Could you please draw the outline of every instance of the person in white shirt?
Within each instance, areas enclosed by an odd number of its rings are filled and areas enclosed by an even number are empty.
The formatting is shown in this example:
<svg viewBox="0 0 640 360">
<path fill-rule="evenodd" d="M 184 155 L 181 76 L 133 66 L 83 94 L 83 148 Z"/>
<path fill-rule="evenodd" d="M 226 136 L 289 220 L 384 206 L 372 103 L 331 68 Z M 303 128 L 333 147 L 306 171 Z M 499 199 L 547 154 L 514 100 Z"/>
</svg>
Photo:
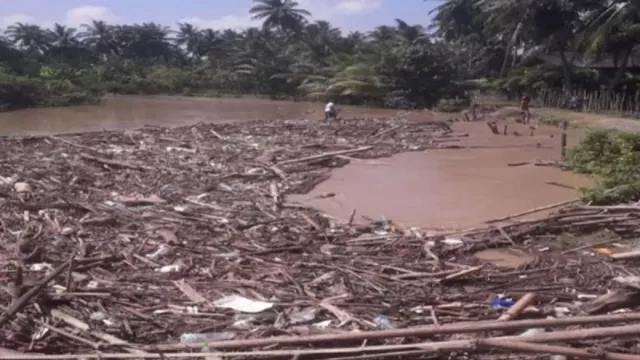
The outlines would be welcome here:
<svg viewBox="0 0 640 360">
<path fill-rule="evenodd" d="M 333 100 L 331 100 L 326 104 L 325 109 L 325 121 L 327 121 L 331 118 L 336 118 L 335 107 Z"/>
</svg>

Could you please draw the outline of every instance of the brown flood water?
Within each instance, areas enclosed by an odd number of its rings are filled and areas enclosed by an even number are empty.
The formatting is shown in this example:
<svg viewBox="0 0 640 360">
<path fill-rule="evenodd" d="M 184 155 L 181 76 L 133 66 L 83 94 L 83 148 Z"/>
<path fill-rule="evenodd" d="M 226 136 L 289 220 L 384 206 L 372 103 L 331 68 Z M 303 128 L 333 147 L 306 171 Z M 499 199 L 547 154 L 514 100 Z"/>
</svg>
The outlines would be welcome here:
<svg viewBox="0 0 640 360">
<path fill-rule="evenodd" d="M 478 225 L 487 220 L 574 198 L 577 191 L 548 183 L 553 182 L 576 187 L 590 184 L 587 178 L 549 167 L 529 166 L 508 167 L 508 164 L 536 160 L 554 160 L 560 158 L 560 138 L 558 129 L 543 128 L 534 136 L 498 136 L 491 134 L 484 122 L 474 123 L 457 123 L 454 130 L 469 133 L 469 137 L 455 144 L 486 148 L 439 150 L 399 154 L 388 159 L 363 160 L 334 171 L 332 178 L 320 185 L 309 194 L 301 196 L 291 196 L 289 200 L 317 207 L 333 216 L 346 219 L 355 208 L 358 215 L 376 218 L 383 216 L 404 225 L 438 228 L 463 228 Z M 0 114 L 0 135 L 39 135 L 107 130 L 126 130 L 147 125 L 168 126 L 188 125 L 202 121 L 213 122 L 265 119 L 321 118 L 322 106 L 314 103 L 259 100 L 255 99 L 220 99 L 130 96 L 115 96 L 107 98 L 102 106 L 84 106 L 48 109 L 34 109 Z M 342 117 L 393 116 L 395 111 L 349 107 L 344 107 Z M 433 118 L 433 114 L 417 113 L 411 116 L 417 120 Z M 334 192 L 334 198 L 318 199 L 318 194 Z M 515 130 L 525 135 L 528 130 L 510 125 L 510 132 Z M 577 137 L 570 134 L 570 140 Z"/>
<path fill-rule="evenodd" d="M 457 123 L 454 130 L 467 132 L 471 135 L 457 144 L 480 147 L 471 149 L 454 149 L 432 150 L 399 154 L 390 158 L 361 161 L 336 170 L 331 178 L 318 186 L 309 194 L 290 198 L 295 201 L 316 207 L 340 219 L 348 219 L 354 209 L 358 215 L 378 219 L 383 216 L 405 226 L 418 226 L 435 230 L 461 229 L 481 225 L 485 221 L 576 198 L 577 191 L 560 185 L 578 188 L 590 184 L 591 180 L 586 177 L 552 167 L 534 166 L 508 166 L 508 164 L 541 160 L 557 160 L 561 158 L 559 129 L 543 128 L 534 136 L 498 136 L 491 134 L 484 122 L 474 123 Z M 335 193 L 335 197 L 319 198 L 322 193 Z M 578 134 L 570 134 L 570 143 L 575 141 Z M 519 132 L 528 134 L 524 126 L 520 126 Z M 517 129 L 513 124 L 510 128 Z"/>
</svg>

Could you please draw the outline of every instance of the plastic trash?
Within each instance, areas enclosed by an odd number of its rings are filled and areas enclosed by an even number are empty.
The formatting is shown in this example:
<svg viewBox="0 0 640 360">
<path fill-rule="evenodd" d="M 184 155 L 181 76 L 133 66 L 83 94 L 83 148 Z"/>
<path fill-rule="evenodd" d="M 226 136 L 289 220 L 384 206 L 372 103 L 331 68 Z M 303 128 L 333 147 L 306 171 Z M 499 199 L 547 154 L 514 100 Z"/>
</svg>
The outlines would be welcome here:
<svg viewBox="0 0 640 360">
<path fill-rule="evenodd" d="M 213 332 L 209 333 L 183 333 L 180 337 L 180 343 L 197 343 L 218 341 L 227 340 L 231 340 L 235 338 L 235 333 L 229 332 Z M 223 360 L 220 356 L 215 355 L 211 355 L 203 358 L 206 360 Z M 211 352 L 211 350 L 206 346 L 201 347 L 201 352 Z"/>
<path fill-rule="evenodd" d="M 241 296 L 235 295 L 231 295 L 217 300 L 213 303 L 216 307 L 232 309 L 238 311 L 248 313 L 259 313 L 269 309 L 275 305 L 273 303 L 254 300 L 249 299 Z"/>
<path fill-rule="evenodd" d="M 450 246 L 456 246 L 463 245 L 464 243 L 461 239 L 457 238 L 452 238 L 448 237 L 443 240 L 442 241 L 443 244 Z"/>
<path fill-rule="evenodd" d="M 31 264 L 29 268 L 32 271 L 40 271 L 52 269 L 52 267 L 50 264 L 46 263 L 34 263 L 36 264 Z"/>
<path fill-rule="evenodd" d="M 524 337 L 529 336 L 540 334 L 545 332 L 547 331 L 543 328 L 531 328 L 527 330 L 519 335 Z"/>
<path fill-rule="evenodd" d="M 32 192 L 32 188 L 31 187 L 28 183 L 24 182 L 18 182 L 14 184 L 14 190 L 19 193 L 23 193 Z"/>
<path fill-rule="evenodd" d="M 319 323 L 314 323 L 312 326 L 319 329 L 325 329 L 329 327 L 332 322 L 332 320 L 324 320 L 326 321 L 317 322 Z"/>
<path fill-rule="evenodd" d="M 183 333 L 180 337 L 180 342 L 185 344 L 190 343 L 194 343 L 209 342 L 227 340 L 231 340 L 235 338 L 236 334 L 232 332 L 211 332 L 209 333 Z"/>
<path fill-rule="evenodd" d="M 146 255 L 147 259 L 155 260 L 165 255 L 170 251 L 169 247 L 165 244 L 161 244 L 158 248 L 157 250 L 152 253 Z"/>
<path fill-rule="evenodd" d="M 608 248 L 598 248 L 597 251 L 599 254 L 606 255 L 610 255 L 614 254 L 614 251 Z"/>
<path fill-rule="evenodd" d="M 174 265 L 170 265 L 164 266 L 160 268 L 155 269 L 156 272 L 167 273 L 178 272 L 181 270 L 181 266 L 178 264 L 172 264 Z"/>
<path fill-rule="evenodd" d="M 90 320 L 97 321 L 102 321 L 106 319 L 107 318 L 106 314 L 105 314 L 101 312 L 94 312 L 90 314 Z"/>
<path fill-rule="evenodd" d="M 495 298 L 492 302 L 493 307 L 496 308 L 508 308 L 514 305 L 515 303 L 516 302 L 512 299 L 500 298 L 496 299 Z"/>
<path fill-rule="evenodd" d="M 293 313 L 289 315 L 289 320 L 292 325 L 294 325 L 306 323 L 310 322 L 314 320 L 316 316 L 317 310 L 312 308 L 307 308 L 300 311 Z"/>
<path fill-rule="evenodd" d="M 235 314 L 234 317 L 233 323 L 230 328 L 237 329 L 241 329 L 248 330 L 254 328 L 253 324 L 256 320 L 256 319 L 253 315 L 239 314 Z"/>
<path fill-rule="evenodd" d="M 381 329 L 393 329 L 394 327 L 390 320 L 386 316 L 382 315 L 377 315 L 375 319 L 374 318 L 374 323 Z"/>
</svg>

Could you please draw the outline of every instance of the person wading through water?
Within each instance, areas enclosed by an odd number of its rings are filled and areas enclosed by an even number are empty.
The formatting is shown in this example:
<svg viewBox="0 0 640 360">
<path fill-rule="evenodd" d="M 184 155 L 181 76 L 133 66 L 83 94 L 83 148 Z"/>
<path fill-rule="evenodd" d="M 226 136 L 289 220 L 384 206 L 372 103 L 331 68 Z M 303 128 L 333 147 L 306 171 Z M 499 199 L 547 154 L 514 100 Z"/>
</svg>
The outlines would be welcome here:
<svg viewBox="0 0 640 360">
<path fill-rule="evenodd" d="M 332 100 L 331 100 L 326 104 L 324 113 L 325 115 L 325 121 L 327 121 L 332 118 L 335 120 L 336 118 L 336 114 L 334 101 Z"/>
<path fill-rule="evenodd" d="M 526 92 L 524 93 L 523 93 L 521 98 L 520 107 L 522 118 L 522 123 L 525 124 L 529 124 L 531 115 L 529 110 L 530 104 L 530 97 Z"/>
</svg>

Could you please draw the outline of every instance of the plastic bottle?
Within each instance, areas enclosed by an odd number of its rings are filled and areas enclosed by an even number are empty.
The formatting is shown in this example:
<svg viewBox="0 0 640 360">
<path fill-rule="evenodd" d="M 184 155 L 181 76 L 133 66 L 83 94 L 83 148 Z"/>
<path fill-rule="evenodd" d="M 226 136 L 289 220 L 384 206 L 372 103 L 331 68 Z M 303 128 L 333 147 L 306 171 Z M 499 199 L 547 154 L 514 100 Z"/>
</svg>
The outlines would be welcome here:
<svg viewBox="0 0 640 360">
<path fill-rule="evenodd" d="M 230 340 L 235 338 L 235 333 L 229 332 L 213 332 L 209 333 L 183 333 L 180 337 L 180 343 L 196 343 L 217 341 L 226 340 Z"/>
<path fill-rule="evenodd" d="M 515 301 L 511 299 L 500 298 L 492 301 L 492 305 L 497 308 L 507 308 L 513 306 L 515 303 Z"/>
<path fill-rule="evenodd" d="M 374 323 L 381 329 L 393 329 L 394 327 L 390 320 L 384 315 L 377 315 L 374 320 Z"/>
</svg>

